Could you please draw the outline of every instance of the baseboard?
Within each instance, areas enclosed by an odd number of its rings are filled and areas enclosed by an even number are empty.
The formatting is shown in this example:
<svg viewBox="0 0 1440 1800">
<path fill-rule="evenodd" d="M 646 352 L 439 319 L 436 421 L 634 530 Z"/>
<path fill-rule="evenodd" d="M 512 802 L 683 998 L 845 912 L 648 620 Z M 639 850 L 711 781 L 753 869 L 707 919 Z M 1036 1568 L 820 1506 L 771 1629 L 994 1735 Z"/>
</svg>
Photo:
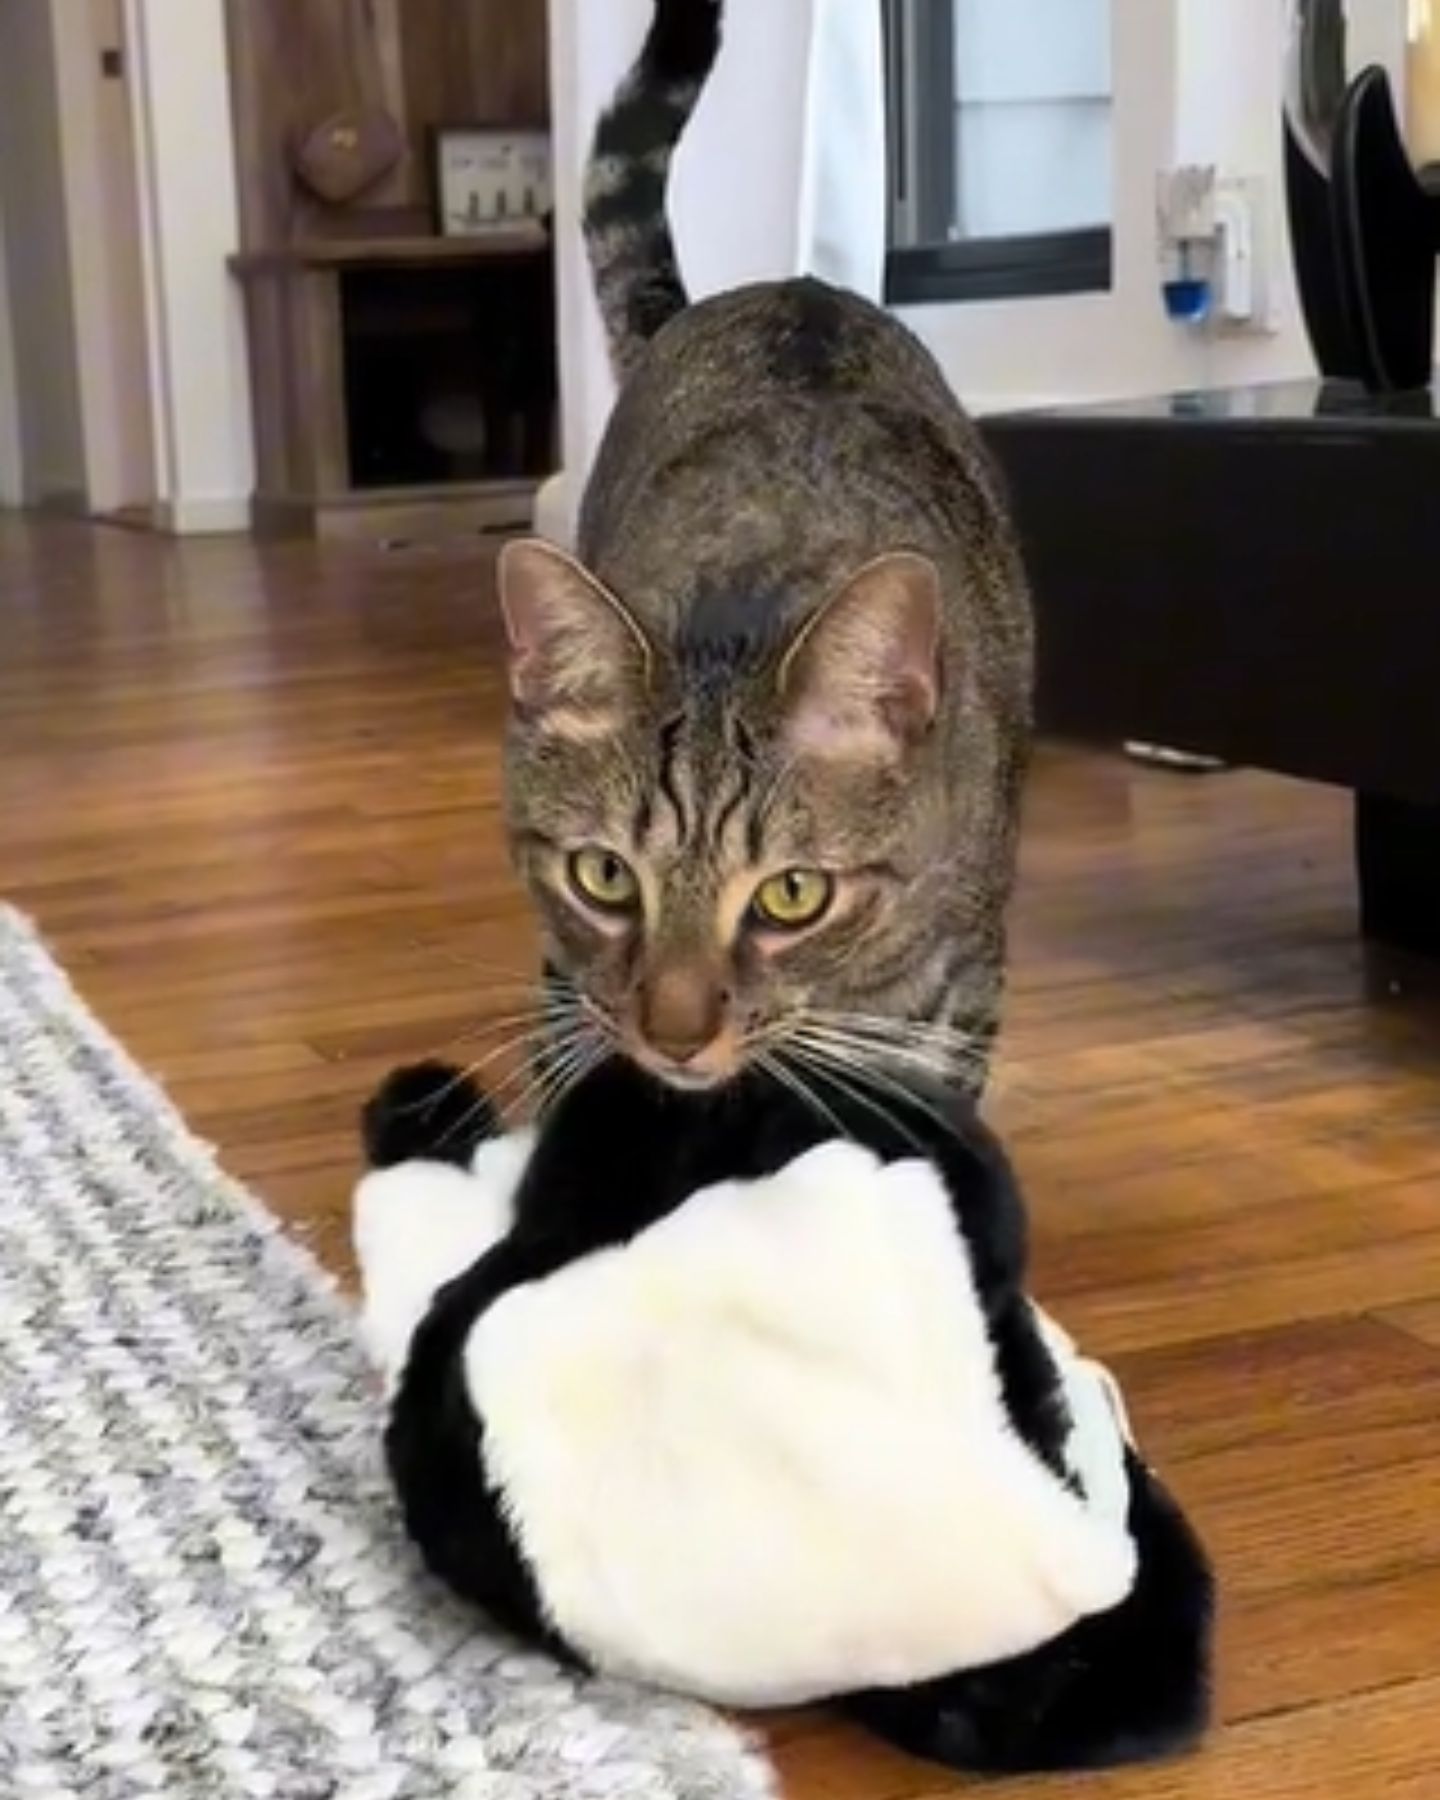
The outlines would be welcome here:
<svg viewBox="0 0 1440 1800">
<path fill-rule="evenodd" d="M 257 491 L 249 513 L 253 530 L 261 538 L 305 536 L 398 548 L 413 542 L 437 542 L 498 533 L 527 532 L 534 529 L 535 483 L 529 478 L 354 491 L 326 496 L 267 495 Z"/>
<path fill-rule="evenodd" d="M 81 518 L 89 516 L 89 508 L 87 498 L 83 490 L 60 487 L 42 489 L 28 497 L 25 503 L 26 509 L 41 514 L 64 517 Z"/>
<path fill-rule="evenodd" d="M 171 499 L 158 502 L 156 508 L 156 526 L 160 531 L 177 536 L 249 533 L 251 525 L 251 503 L 249 497 L 225 497 Z"/>
</svg>

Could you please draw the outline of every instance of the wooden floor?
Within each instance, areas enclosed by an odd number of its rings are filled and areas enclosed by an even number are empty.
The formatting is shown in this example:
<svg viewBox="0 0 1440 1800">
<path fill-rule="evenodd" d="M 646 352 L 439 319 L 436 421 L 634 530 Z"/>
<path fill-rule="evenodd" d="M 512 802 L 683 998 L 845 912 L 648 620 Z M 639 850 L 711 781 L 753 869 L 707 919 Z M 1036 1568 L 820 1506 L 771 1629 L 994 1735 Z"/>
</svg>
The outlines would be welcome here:
<svg viewBox="0 0 1440 1800">
<path fill-rule="evenodd" d="M 996 1107 L 1028 1179 L 1037 1229 L 1036 1289 L 1092 1350 L 1116 1361 L 1143 1437 L 1208 1534 L 1224 1583 L 1219 1732 L 1205 1755 L 1167 1770 L 1007 1790 L 1170 1800 L 1434 1800 L 1440 1793 L 1440 1008 L 1422 975 L 1366 968 L 1354 938 L 1343 799 L 1256 775 L 1188 777 L 1140 771 L 1115 758 L 1046 751 L 1039 760 L 1028 821 L 1008 1046 Z M 0 526 L 0 893 L 36 915 L 93 1004 L 242 1176 L 342 1267 L 355 1108 L 393 1061 L 457 1046 L 477 1025 L 514 1009 L 504 978 L 529 966 L 525 911 L 504 869 L 497 805 L 497 674 L 484 555 L 165 545 L 123 531 Z M 920 1800 L 962 1787 L 813 1718 L 777 1727 L 778 1757 L 795 1800 Z"/>
</svg>

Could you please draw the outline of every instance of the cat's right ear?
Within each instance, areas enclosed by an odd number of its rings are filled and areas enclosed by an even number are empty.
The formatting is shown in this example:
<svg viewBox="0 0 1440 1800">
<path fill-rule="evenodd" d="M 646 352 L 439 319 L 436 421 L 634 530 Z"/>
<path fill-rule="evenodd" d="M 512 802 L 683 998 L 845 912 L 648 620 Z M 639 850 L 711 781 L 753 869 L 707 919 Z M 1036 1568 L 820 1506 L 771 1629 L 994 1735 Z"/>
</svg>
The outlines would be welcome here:
<svg viewBox="0 0 1440 1800">
<path fill-rule="evenodd" d="M 572 557 L 540 539 L 510 541 L 501 552 L 498 567 L 499 597 L 509 645 L 509 680 L 516 711 L 545 730 L 573 738 L 589 738 L 612 734 L 636 709 L 649 683 L 652 658 L 647 638 L 624 604 Z"/>
</svg>

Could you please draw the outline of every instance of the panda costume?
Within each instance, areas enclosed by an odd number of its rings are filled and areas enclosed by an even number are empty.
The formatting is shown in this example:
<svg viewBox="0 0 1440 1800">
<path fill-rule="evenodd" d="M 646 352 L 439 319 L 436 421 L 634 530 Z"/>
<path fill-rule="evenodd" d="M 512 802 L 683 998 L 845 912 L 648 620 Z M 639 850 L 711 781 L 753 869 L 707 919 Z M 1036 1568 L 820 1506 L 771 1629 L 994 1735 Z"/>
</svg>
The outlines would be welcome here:
<svg viewBox="0 0 1440 1800">
<path fill-rule="evenodd" d="M 501 1135 L 487 1100 L 457 1071 L 429 1064 L 394 1074 L 365 1111 L 368 1172 L 354 1202 L 367 1340 L 391 1391 L 386 1451 L 408 1529 L 433 1570 L 505 1628 L 571 1663 L 741 1709 L 829 1701 L 903 1749 L 960 1768 L 996 1771 L 1096 1767 L 1172 1753 L 1200 1736 L 1208 1717 L 1212 1582 L 1204 1554 L 1178 1507 L 1134 1450 L 1118 1388 L 1027 1296 L 1025 1212 L 1005 1155 L 965 1102 L 922 1094 L 887 1117 L 827 1088 L 828 1119 L 761 1075 L 712 1094 L 674 1093 L 615 1059 L 586 1077 L 531 1132 Z"/>
</svg>

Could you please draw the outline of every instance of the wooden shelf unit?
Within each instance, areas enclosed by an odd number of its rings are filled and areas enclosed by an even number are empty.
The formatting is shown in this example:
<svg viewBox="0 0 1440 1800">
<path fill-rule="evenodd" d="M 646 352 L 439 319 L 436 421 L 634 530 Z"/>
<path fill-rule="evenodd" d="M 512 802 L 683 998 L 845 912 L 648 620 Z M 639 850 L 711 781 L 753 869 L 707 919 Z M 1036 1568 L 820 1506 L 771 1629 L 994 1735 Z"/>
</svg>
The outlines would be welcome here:
<svg viewBox="0 0 1440 1800">
<path fill-rule="evenodd" d="M 520 224 L 471 238 L 432 235 L 430 131 L 447 122 L 532 126 L 546 117 L 545 0 L 227 0 L 243 241 L 230 266 L 242 288 L 249 335 L 257 472 L 253 517 L 258 531 L 386 538 L 524 526 L 532 519 L 534 487 L 553 462 L 555 396 L 551 246 L 544 227 Z M 288 150 L 297 132 L 337 109 L 382 106 L 402 124 L 407 147 L 402 163 L 354 205 L 329 208 L 305 192 L 291 172 Z M 461 448 L 452 453 L 424 433 L 432 411 L 461 418 Z"/>
</svg>

